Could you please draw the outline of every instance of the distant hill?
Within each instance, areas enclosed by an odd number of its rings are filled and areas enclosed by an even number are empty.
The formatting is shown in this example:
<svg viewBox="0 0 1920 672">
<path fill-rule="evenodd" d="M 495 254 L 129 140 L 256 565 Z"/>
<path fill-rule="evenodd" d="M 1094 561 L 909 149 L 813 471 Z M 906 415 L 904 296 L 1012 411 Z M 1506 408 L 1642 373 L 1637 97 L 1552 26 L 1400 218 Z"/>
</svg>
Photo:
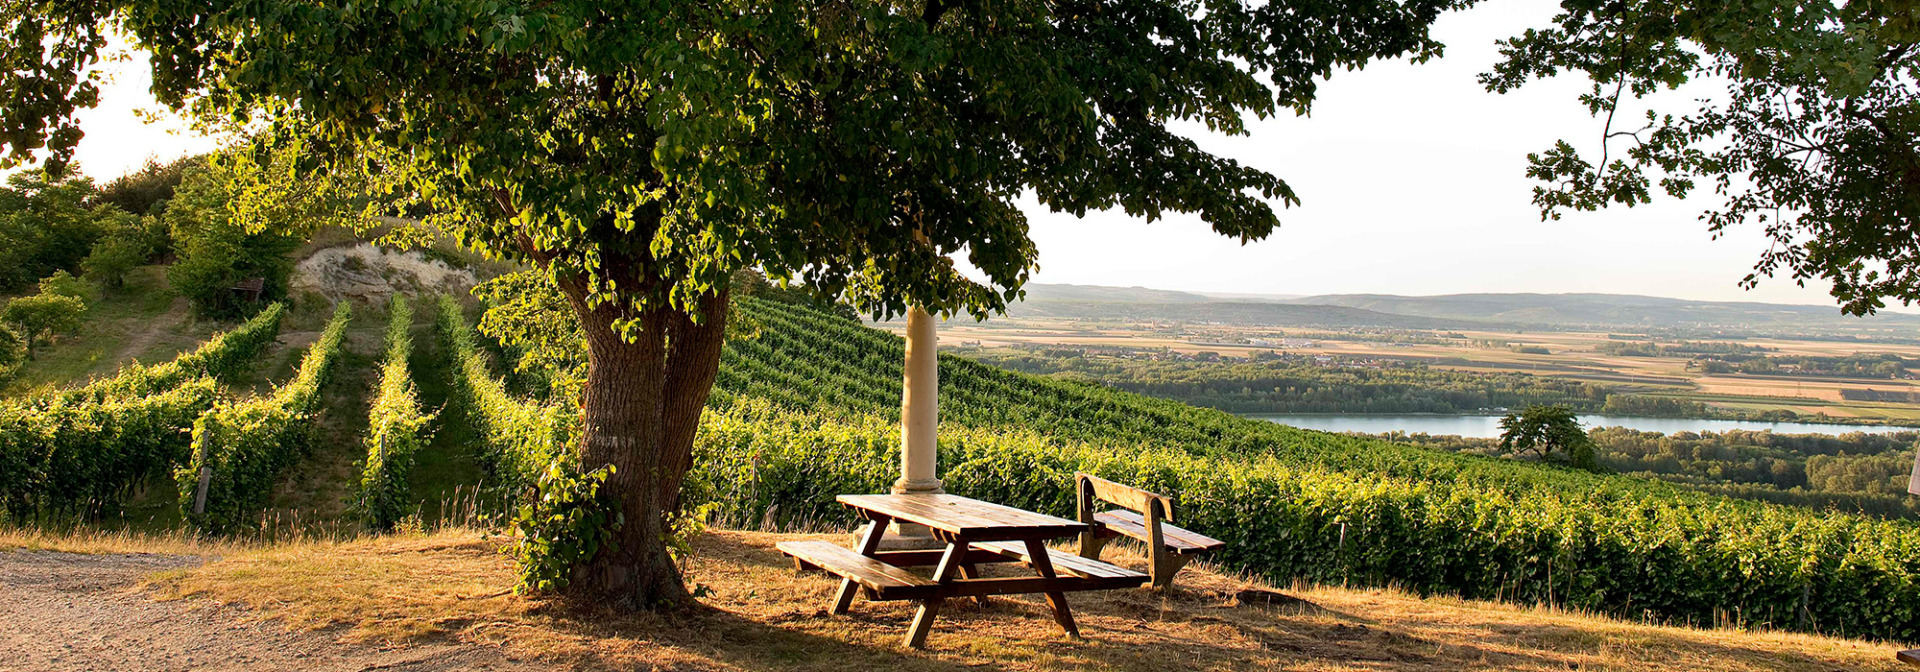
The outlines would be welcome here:
<svg viewBox="0 0 1920 672">
<path fill-rule="evenodd" d="M 1391 314 L 1371 310 L 1329 305 L 1296 305 L 1272 302 L 1244 302 L 1215 299 L 1201 302 L 1096 301 L 1035 298 L 1029 293 L 1029 299 L 1009 306 L 1008 316 L 1122 321 L 1141 323 L 1163 322 L 1208 323 L 1243 326 L 1312 327 L 1384 327 L 1412 329 L 1486 328 L 1489 322 Z"/>
<path fill-rule="evenodd" d="M 1363 294 L 1309 296 L 1286 301 L 1291 304 L 1347 307 L 1400 315 L 1448 319 L 1547 325 L 1587 325 L 1677 327 L 1720 326 L 1858 328 L 1920 326 L 1920 315 L 1885 313 L 1868 318 L 1848 317 L 1832 306 L 1700 301 L 1633 295 L 1599 294 L 1572 294 L 1490 293 L 1422 296 Z"/>
<path fill-rule="evenodd" d="M 1204 294 L 1137 287 L 1118 287 L 1065 284 L 1029 284 L 1025 288 L 1027 302 L 1060 301 L 1150 303 L 1202 303 L 1216 300 Z"/>
</svg>

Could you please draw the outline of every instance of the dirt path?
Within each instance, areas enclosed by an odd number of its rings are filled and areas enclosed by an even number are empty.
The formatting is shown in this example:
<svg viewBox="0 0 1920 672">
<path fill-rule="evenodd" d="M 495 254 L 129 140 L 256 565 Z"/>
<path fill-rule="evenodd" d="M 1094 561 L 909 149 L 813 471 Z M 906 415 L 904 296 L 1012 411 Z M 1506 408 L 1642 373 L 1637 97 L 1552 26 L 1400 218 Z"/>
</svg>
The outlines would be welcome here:
<svg viewBox="0 0 1920 672">
<path fill-rule="evenodd" d="M 242 609 L 195 600 L 154 601 L 135 585 L 148 573 L 200 563 L 198 557 L 133 554 L 77 554 L 35 551 L 0 552 L 0 670 L 321 670 L 325 671 L 542 670 L 549 666 L 510 659 L 494 648 L 466 644 L 430 642 L 400 647 L 343 644 L 327 631 L 291 631 L 277 622 L 261 620 Z"/>
<path fill-rule="evenodd" d="M 137 358 L 155 345 L 163 334 L 170 333 L 182 324 L 189 310 L 189 305 L 186 297 L 175 297 L 172 303 L 164 314 L 147 322 L 141 327 L 132 330 L 132 335 L 116 356 L 115 362 L 126 362 Z"/>
</svg>

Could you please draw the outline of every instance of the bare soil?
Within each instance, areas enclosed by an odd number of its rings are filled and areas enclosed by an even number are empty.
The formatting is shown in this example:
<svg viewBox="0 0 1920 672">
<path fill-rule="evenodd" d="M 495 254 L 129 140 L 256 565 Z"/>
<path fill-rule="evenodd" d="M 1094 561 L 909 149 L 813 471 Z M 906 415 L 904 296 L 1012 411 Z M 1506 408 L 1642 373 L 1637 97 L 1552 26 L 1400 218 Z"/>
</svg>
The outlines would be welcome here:
<svg viewBox="0 0 1920 672">
<path fill-rule="evenodd" d="M 265 620 L 242 608 L 199 599 L 157 601 L 139 584 L 149 574 L 201 565 L 202 557 L 155 554 L 85 554 L 41 551 L 0 552 L 0 670 L 355 670 L 520 670 L 549 669 L 544 665 L 514 659 L 493 646 L 427 639 L 396 647 L 340 642 L 341 627 L 298 631 L 277 620 Z"/>
</svg>

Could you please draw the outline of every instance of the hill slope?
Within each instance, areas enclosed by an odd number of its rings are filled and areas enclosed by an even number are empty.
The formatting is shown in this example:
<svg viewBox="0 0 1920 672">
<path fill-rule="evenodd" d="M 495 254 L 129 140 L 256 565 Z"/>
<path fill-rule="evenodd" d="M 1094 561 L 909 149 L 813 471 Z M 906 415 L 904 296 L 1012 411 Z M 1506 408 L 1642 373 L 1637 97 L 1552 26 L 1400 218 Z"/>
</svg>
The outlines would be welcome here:
<svg viewBox="0 0 1920 672">
<path fill-rule="evenodd" d="M 1561 325 L 1604 325 L 1666 327 L 1707 326 L 1738 327 L 1883 327 L 1920 325 L 1920 316 L 1888 312 L 1869 318 L 1848 317 L 1832 306 L 1700 301 L 1633 295 L 1496 293 L 1417 296 L 1364 294 L 1311 296 L 1287 300 L 1291 304 L 1344 307 L 1428 318 Z"/>
<path fill-rule="evenodd" d="M 941 358 L 942 476 L 952 492 L 1063 515 L 1073 510 L 1068 482 L 1074 471 L 1088 471 L 1177 496 L 1181 523 L 1230 542 L 1221 561 L 1273 578 L 1406 586 L 1419 591 L 1563 604 L 1615 613 L 1709 624 L 1718 614 L 1737 613 L 1748 623 L 1895 638 L 1920 638 L 1920 613 L 1902 605 L 1920 604 L 1920 528 L 1907 524 L 1722 499 L 1628 477 L 1606 476 L 1300 430 L 1084 384 L 1022 375 L 953 357 Z M 689 497 L 714 502 L 725 520 L 786 523 L 847 519 L 834 494 L 885 491 L 895 476 L 902 345 L 893 335 L 800 307 L 741 299 L 758 336 L 730 342 L 700 442 Z"/>
</svg>

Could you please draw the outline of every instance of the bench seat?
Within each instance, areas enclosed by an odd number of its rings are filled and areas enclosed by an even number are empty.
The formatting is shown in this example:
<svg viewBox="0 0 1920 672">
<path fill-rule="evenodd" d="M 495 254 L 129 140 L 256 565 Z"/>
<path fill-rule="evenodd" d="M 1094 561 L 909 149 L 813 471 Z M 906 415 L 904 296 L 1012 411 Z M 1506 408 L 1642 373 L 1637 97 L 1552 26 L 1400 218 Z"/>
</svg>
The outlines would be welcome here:
<svg viewBox="0 0 1920 672">
<path fill-rule="evenodd" d="M 939 586 L 934 581 L 914 574 L 904 569 L 880 561 L 828 541 L 813 540 L 780 542 L 775 548 L 794 558 L 797 569 L 818 568 L 858 584 L 872 601 L 918 599 L 932 595 Z"/>
<path fill-rule="evenodd" d="M 1226 542 L 1214 539 L 1170 524 L 1162 523 L 1161 527 L 1164 543 L 1170 552 L 1183 555 L 1207 553 L 1225 546 Z M 1150 538 L 1145 518 L 1139 513 L 1127 510 L 1112 510 L 1095 514 L 1094 519 L 1107 532 L 1114 535 L 1125 536 L 1145 542 Z"/>
<path fill-rule="evenodd" d="M 1056 570 L 1092 581 L 1095 585 L 1088 587 L 1094 589 L 1113 587 L 1135 587 L 1147 581 L 1147 574 L 1094 559 L 1085 558 L 1078 555 L 1046 549 L 1051 563 Z M 1023 562 L 1031 562 L 1031 556 L 1025 543 L 1017 542 L 984 542 L 971 545 L 976 548 L 1019 560 Z"/>
</svg>

